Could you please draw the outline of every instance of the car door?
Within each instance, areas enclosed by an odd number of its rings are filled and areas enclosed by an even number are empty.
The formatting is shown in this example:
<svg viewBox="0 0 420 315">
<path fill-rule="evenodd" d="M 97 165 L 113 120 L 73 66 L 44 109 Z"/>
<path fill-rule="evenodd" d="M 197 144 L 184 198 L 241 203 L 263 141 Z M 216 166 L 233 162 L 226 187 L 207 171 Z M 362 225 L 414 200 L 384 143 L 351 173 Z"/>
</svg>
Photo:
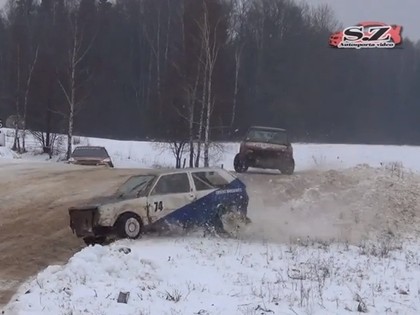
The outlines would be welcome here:
<svg viewBox="0 0 420 315">
<path fill-rule="evenodd" d="M 191 174 L 193 182 L 197 197 L 197 201 L 194 208 L 193 221 L 197 224 L 202 224 L 212 220 L 217 214 L 218 207 L 221 206 L 219 200 L 220 199 L 214 192 L 218 190 L 227 183 L 217 172 L 213 171 L 192 171 Z"/>
<path fill-rule="evenodd" d="M 148 203 L 149 215 L 152 222 L 154 222 L 164 217 L 169 215 L 175 211 L 188 205 L 196 200 L 196 195 L 192 186 L 187 172 L 181 172 L 169 174 L 161 175 L 152 189 L 148 198 Z"/>
</svg>

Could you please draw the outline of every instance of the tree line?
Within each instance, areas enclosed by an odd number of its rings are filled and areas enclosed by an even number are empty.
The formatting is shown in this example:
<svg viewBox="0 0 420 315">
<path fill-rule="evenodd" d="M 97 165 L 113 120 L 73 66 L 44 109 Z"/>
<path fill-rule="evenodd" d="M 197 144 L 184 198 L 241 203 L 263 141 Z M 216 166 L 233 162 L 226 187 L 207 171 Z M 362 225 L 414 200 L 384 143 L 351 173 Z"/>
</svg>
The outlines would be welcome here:
<svg viewBox="0 0 420 315">
<path fill-rule="evenodd" d="M 189 164 L 194 165 L 202 150 L 207 160 L 210 140 L 237 140 L 250 125 L 267 125 L 287 128 L 293 141 L 322 142 L 420 144 L 420 127 L 418 123 L 420 112 L 420 44 L 405 38 L 400 49 L 333 49 L 328 46 L 329 35 L 343 27 L 335 18 L 332 10 L 327 6 L 312 7 L 289 0 L 117 0 L 112 3 L 106 0 L 9 0 L 0 19 L 0 116 L 16 129 L 44 131 L 47 149 L 51 132 L 63 132 L 71 138 L 74 134 L 125 139 L 152 139 L 177 141 L 179 145 L 190 144 Z M 14 148 L 19 147 L 26 145 L 17 141 Z M 71 140 L 67 148 L 71 152 Z"/>
</svg>

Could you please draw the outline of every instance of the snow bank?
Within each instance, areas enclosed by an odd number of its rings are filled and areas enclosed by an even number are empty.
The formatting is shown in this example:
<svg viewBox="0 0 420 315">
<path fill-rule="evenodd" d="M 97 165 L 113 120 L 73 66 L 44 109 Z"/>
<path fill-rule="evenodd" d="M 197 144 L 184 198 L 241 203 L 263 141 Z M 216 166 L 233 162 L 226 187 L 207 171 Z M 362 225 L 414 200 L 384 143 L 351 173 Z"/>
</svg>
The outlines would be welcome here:
<svg viewBox="0 0 420 315">
<path fill-rule="evenodd" d="M 259 239 L 263 238 L 278 242 L 286 243 L 297 237 L 309 237 L 327 240 L 331 239 L 356 243 L 365 238 L 371 239 L 384 232 L 399 236 L 415 233 L 420 223 L 420 176 L 407 170 L 397 163 L 389 163 L 380 168 L 375 168 L 364 165 L 343 170 L 317 171 L 319 170 L 303 171 L 292 176 L 265 175 L 257 174 L 243 176 L 250 198 L 248 215 L 254 222 L 241 232 L 241 238 Z"/>
<path fill-rule="evenodd" d="M 20 157 L 19 155 L 10 149 L 6 147 L 0 147 L 0 159 L 19 159 Z"/>
<path fill-rule="evenodd" d="M 153 314 L 320 314 L 342 314 L 366 307 L 370 314 L 416 314 L 420 306 L 418 297 L 420 270 L 418 263 L 420 248 L 419 244 L 395 244 L 389 238 L 377 247 L 367 243 L 357 246 L 350 246 L 343 244 L 322 244 L 309 242 L 287 246 L 267 243 L 253 243 L 230 239 L 178 238 L 180 239 L 146 239 L 135 241 L 121 241 L 105 247 L 99 246 L 89 247 L 76 254 L 65 266 L 51 266 L 41 273 L 30 283 L 21 288 L 20 293 L 7 309 L 6 314 L 23 315 L 98 314 L 126 315 Z M 131 292 L 127 304 L 116 303 L 120 292 Z"/>
<path fill-rule="evenodd" d="M 304 170 L 316 169 L 320 170 L 339 169 L 354 167 L 361 164 L 367 164 L 373 167 L 379 167 L 393 163 L 402 164 L 404 168 L 416 171 L 420 171 L 420 166 L 417 157 L 420 152 L 420 147 L 416 146 L 377 145 L 351 144 L 310 144 L 298 143 L 294 145 L 295 156 L 297 168 Z"/>
</svg>

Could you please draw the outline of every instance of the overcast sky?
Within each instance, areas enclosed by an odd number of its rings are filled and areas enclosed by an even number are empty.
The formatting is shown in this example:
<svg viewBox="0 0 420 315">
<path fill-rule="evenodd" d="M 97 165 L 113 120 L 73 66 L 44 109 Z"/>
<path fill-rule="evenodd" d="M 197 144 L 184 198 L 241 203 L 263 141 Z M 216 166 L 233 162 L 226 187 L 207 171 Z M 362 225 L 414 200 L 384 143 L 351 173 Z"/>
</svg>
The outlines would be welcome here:
<svg viewBox="0 0 420 315">
<path fill-rule="evenodd" d="M 334 10 L 339 21 L 343 23 L 346 26 L 350 26 L 362 21 L 370 20 L 371 21 L 378 21 L 393 24 L 398 24 L 403 26 L 403 36 L 407 36 L 413 40 L 420 40 L 420 0 L 303 0 L 312 5 L 315 5 L 325 3 L 329 4 Z M 6 0 L 0 0 L 0 7 L 3 7 Z"/>
</svg>

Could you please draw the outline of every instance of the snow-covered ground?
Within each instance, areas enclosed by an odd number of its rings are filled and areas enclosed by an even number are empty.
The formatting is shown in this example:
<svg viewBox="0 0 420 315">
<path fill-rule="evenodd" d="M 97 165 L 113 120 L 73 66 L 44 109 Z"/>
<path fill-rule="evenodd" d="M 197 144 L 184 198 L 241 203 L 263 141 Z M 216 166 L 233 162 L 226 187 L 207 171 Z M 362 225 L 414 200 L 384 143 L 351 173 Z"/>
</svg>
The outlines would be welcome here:
<svg viewBox="0 0 420 315">
<path fill-rule="evenodd" d="M 9 148 L 7 147 L 0 147 L 0 159 L 17 159 L 21 158 L 20 156 Z"/>
<path fill-rule="evenodd" d="M 368 243 L 357 246 L 311 242 L 285 245 L 261 242 L 253 243 L 237 240 L 191 237 L 180 237 L 176 239 L 144 239 L 137 241 L 120 241 L 110 245 L 89 247 L 76 254 L 65 266 L 51 266 L 36 276 L 34 280 L 21 288 L 21 293 L 6 314 L 38 315 L 79 314 L 137 315 L 142 314 L 247 314 L 320 314 L 349 314 L 367 310 L 369 314 L 418 314 L 420 309 L 419 292 L 420 288 L 419 243 L 398 244 L 388 239 L 378 246 Z M 120 292 L 129 292 L 128 303 L 124 304 L 117 301 Z"/>
<path fill-rule="evenodd" d="M 409 237 L 400 238 L 392 233 L 351 245 L 342 242 L 317 241 L 311 238 L 294 242 L 257 241 L 249 238 L 229 239 L 213 237 L 201 237 L 198 232 L 192 236 L 180 235 L 169 237 L 150 236 L 134 241 L 121 240 L 108 246 L 87 247 L 75 255 L 64 266 L 50 266 L 23 285 L 4 311 L 6 315 L 52 314 L 56 315 L 101 314 L 113 315 L 168 314 L 230 315 L 291 314 L 348 314 L 366 311 L 370 314 L 420 314 L 420 237 L 414 230 Z M 291 223 L 294 215 L 311 225 L 321 206 L 328 206 L 328 211 L 322 214 L 336 217 L 347 216 L 349 210 L 359 211 L 362 218 L 376 204 L 391 213 L 394 207 L 402 207 L 394 213 L 406 213 L 406 206 L 413 215 L 420 214 L 416 192 L 412 190 L 399 200 L 399 189 L 416 186 L 420 181 L 413 176 L 413 186 L 405 180 L 407 170 L 420 171 L 418 160 L 420 147 L 406 146 L 305 144 L 297 142 L 294 146 L 297 174 L 296 185 L 282 191 L 281 181 L 287 181 L 287 177 L 279 176 L 280 180 L 272 182 L 273 188 L 270 198 L 277 194 L 279 199 L 267 201 L 274 213 L 276 203 L 280 214 L 287 210 L 284 205 L 296 205 L 287 212 Z M 169 149 L 161 144 L 131 141 L 122 141 L 81 137 L 79 145 L 102 145 L 106 147 L 117 167 L 152 167 L 173 166 L 174 160 Z M 239 143 L 223 143 L 212 149 L 212 164 L 231 169 Z M 335 209 L 331 204 L 338 205 L 340 196 L 351 197 L 352 188 L 363 174 L 377 174 L 374 179 L 363 178 L 363 191 L 354 189 L 356 201 L 340 200 L 350 206 L 359 204 L 360 209 Z M 298 182 L 310 181 L 305 173 L 311 171 L 336 170 L 326 174 L 320 187 L 302 192 Z M 373 167 L 383 167 L 388 173 L 359 171 L 359 175 L 352 177 L 341 171 L 360 164 L 367 164 Z M 28 139 L 30 152 L 22 155 L 19 163 L 29 160 L 44 161 L 47 156 L 34 154 L 39 149 L 33 139 Z M 258 191 L 253 196 L 261 205 L 266 205 L 264 191 Z M 116 302 L 120 292 L 130 292 L 127 304 Z M 5 154 L 3 162 L 10 163 L 13 156 Z M 260 175 L 251 171 L 246 175 L 252 179 Z M 280 218 L 271 217 L 263 221 L 267 224 Z M 387 187 L 394 187 L 391 194 L 387 197 Z M 306 200 L 312 200 L 312 205 L 305 206 Z M 381 195 L 380 203 L 373 197 Z M 369 188 L 369 182 L 379 186 Z M 289 196 L 291 200 L 282 200 L 283 196 Z M 344 189 L 346 194 L 335 194 Z M 10 148 L 11 136 L 7 140 Z"/>
</svg>

